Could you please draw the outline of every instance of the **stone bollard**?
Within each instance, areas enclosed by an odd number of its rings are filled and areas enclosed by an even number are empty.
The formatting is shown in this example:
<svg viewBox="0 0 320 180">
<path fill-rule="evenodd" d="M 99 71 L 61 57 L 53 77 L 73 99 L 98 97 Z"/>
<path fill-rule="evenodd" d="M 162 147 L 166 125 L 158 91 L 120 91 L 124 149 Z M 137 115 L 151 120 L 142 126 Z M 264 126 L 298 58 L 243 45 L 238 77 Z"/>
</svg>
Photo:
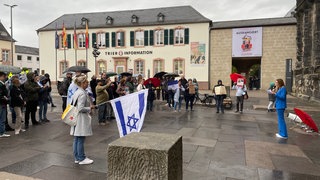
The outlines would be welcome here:
<svg viewBox="0 0 320 180">
<path fill-rule="evenodd" d="M 146 132 L 141 132 L 139 133 L 131 133 L 121 138 L 116 140 L 108 145 L 108 179 L 113 180 L 135 179 L 142 180 L 182 180 L 183 175 L 182 156 L 182 137 L 177 135 L 171 134 L 152 133 Z"/>
</svg>

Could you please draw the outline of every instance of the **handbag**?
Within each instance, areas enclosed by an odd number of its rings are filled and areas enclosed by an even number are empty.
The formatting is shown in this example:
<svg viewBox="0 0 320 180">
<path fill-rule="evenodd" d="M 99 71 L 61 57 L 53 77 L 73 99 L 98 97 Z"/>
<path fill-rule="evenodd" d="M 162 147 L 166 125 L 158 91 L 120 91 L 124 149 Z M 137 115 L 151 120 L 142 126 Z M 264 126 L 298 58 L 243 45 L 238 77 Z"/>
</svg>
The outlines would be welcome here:
<svg viewBox="0 0 320 180">
<path fill-rule="evenodd" d="M 247 91 L 245 91 L 245 95 L 244 93 L 243 98 L 247 100 L 249 97 Z"/>
<path fill-rule="evenodd" d="M 73 105 L 72 101 L 71 104 L 68 104 L 61 117 L 62 121 L 70 126 L 76 126 L 77 122 L 77 118 L 78 112 L 76 105 L 77 103 L 77 99 L 74 105 Z"/>
</svg>

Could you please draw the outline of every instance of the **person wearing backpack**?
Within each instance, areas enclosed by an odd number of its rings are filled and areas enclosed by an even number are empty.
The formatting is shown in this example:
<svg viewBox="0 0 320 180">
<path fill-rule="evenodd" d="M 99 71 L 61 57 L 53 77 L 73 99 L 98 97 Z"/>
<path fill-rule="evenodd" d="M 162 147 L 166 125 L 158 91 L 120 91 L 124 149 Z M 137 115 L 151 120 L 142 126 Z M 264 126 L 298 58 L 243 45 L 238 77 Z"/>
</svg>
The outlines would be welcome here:
<svg viewBox="0 0 320 180">
<path fill-rule="evenodd" d="M 61 84 L 58 88 L 58 93 L 61 95 L 62 99 L 62 111 L 64 112 L 65 108 L 66 110 L 67 103 L 67 99 L 68 89 L 72 81 L 72 73 L 70 72 L 69 71 L 66 75 L 66 76 Z"/>
</svg>

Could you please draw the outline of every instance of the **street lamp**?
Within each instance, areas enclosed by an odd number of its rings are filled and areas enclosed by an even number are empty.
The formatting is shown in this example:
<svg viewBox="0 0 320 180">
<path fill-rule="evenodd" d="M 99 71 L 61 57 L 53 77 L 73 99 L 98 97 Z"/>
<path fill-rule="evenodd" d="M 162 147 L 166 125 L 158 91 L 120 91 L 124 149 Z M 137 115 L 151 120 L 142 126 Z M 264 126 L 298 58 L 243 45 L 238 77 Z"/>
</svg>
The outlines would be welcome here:
<svg viewBox="0 0 320 180">
<path fill-rule="evenodd" d="M 13 67 L 13 32 L 12 17 L 12 8 L 16 7 L 18 5 L 13 5 L 3 4 L 6 6 L 10 7 L 10 15 L 11 25 L 10 30 L 11 28 L 11 63 Z"/>
<path fill-rule="evenodd" d="M 95 65 L 95 74 L 97 74 L 96 71 L 97 73 L 96 62 L 96 58 L 100 55 L 100 51 L 97 50 L 99 50 L 99 46 L 98 48 L 96 41 L 93 46 L 93 52 L 92 53 L 95 58 L 94 67 Z"/>
</svg>

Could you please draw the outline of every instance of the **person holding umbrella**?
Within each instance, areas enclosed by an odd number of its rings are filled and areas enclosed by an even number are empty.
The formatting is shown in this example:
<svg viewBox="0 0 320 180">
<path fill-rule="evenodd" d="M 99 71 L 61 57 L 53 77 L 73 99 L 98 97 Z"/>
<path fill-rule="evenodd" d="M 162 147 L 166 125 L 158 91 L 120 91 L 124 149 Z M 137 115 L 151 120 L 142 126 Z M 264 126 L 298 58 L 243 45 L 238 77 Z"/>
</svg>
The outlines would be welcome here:
<svg viewBox="0 0 320 180">
<path fill-rule="evenodd" d="M 281 79 L 277 79 L 275 82 L 276 88 L 276 92 L 271 92 L 276 95 L 275 96 L 276 98 L 275 105 L 277 113 L 278 121 L 278 133 L 276 133 L 276 137 L 284 139 L 286 139 L 288 138 L 287 129 L 284 117 L 284 112 L 287 107 L 287 103 L 286 98 L 287 93 L 286 89 L 284 85 L 284 81 Z"/>
</svg>

